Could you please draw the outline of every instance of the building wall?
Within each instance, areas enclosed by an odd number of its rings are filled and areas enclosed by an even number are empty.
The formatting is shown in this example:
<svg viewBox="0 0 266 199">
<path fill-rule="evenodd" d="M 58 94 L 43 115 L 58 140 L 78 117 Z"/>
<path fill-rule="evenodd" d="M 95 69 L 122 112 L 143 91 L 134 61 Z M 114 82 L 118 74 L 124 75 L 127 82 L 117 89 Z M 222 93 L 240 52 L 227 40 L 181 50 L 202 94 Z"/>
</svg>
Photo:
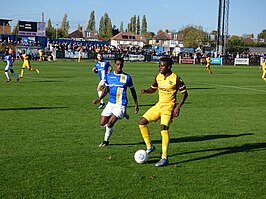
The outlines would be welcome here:
<svg viewBox="0 0 266 199">
<path fill-rule="evenodd" d="M 0 34 L 11 34 L 11 26 L 4 26 L 0 25 Z"/>
</svg>

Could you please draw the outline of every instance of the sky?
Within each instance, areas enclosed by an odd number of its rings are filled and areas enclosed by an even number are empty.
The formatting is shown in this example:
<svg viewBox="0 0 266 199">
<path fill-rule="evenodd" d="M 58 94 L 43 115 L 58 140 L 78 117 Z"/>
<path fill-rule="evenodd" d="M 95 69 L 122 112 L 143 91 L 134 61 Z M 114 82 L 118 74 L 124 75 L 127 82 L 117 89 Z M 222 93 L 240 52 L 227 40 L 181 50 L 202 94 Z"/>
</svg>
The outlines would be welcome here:
<svg viewBox="0 0 266 199">
<path fill-rule="evenodd" d="M 98 30 L 100 19 L 106 12 L 111 20 L 113 26 L 119 28 L 122 21 L 124 25 L 124 30 L 126 29 L 131 17 L 135 16 L 140 16 L 140 21 L 145 14 L 147 22 L 147 30 L 156 34 L 159 30 L 173 30 L 178 31 L 189 25 L 202 26 L 204 31 L 210 32 L 217 29 L 218 23 L 218 0 L 133 0 L 48 0 L 42 1 L 28 0 L 23 3 L 19 0 L 13 0 L 11 5 L 4 6 L 5 9 L 1 8 L 0 15 L 0 19 L 8 19 L 12 20 L 11 24 L 12 28 L 16 25 L 18 20 L 25 21 L 33 21 L 42 22 L 42 12 L 46 23 L 50 18 L 55 28 L 57 23 L 60 28 L 63 17 L 66 13 L 70 26 L 69 33 L 75 31 L 79 24 L 86 30 L 91 11 L 95 13 L 96 27 Z M 266 29 L 266 16 L 265 12 L 266 0 L 230 0 L 229 12 L 228 34 L 241 36 L 245 34 L 254 34 L 255 38 L 262 30 Z"/>
</svg>

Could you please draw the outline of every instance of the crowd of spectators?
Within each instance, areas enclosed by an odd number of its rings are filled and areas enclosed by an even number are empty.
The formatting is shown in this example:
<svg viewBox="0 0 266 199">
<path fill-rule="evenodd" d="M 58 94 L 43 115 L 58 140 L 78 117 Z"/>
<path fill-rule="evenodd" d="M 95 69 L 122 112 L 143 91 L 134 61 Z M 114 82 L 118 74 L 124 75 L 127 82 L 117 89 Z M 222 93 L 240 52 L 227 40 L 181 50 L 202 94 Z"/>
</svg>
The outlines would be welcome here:
<svg viewBox="0 0 266 199">
<path fill-rule="evenodd" d="M 21 46 L 41 46 L 40 42 L 38 41 L 28 40 L 24 40 L 20 39 L 16 41 L 14 40 L 4 40 L 0 39 L 0 45 L 6 45 Z"/>
<path fill-rule="evenodd" d="M 62 41 L 59 40 L 55 41 L 48 41 L 47 46 L 44 50 L 52 52 L 53 51 L 62 51 L 75 52 L 80 51 L 90 53 L 95 53 L 99 52 L 115 54 L 125 54 L 123 55 L 131 54 L 154 55 L 160 56 L 161 55 L 167 55 L 171 56 L 174 60 L 178 61 L 179 57 L 189 57 L 196 60 L 196 64 L 204 64 L 202 62 L 209 52 L 197 52 L 193 53 L 189 52 L 173 53 L 174 54 L 166 53 L 157 53 L 154 49 L 137 46 L 129 46 L 125 45 L 115 46 L 110 45 L 106 42 L 87 42 L 87 43 L 76 41 L 71 40 L 67 41 Z M 247 51 L 240 53 L 228 53 L 226 57 L 223 55 L 218 55 L 219 57 L 223 57 L 224 64 L 233 64 L 235 58 L 250 58 L 250 63 L 254 63 L 255 65 L 260 63 L 260 57 L 266 57 L 266 54 L 255 53 L 251 53 Z M 5 41 L 0 39 L 0 46 L 12 45 L 15 46 L 41 46 L 39 41 L 25 40 L 16 40 L 18 41 L 11 40 Z"/>
<path fill-rule="evenodd" d="M 116 46 L 104 44 L 97 44 L 89 43 L 85 44 L 85 45 L 80 42 L 59 42 L 53 41 L 55 42 L 48 42 L 47 46 L 47 50 L 54 51 L 54 50 L 65 51 L 73 52 L 77 51 L 90 52 L 96 52 L 111 53 L 130 54 L 145 54 L 150 53 L 148 54 L 153 54 L 156 52 L 152 50 L 147 50 L 139 46 Z"/>
</svg>

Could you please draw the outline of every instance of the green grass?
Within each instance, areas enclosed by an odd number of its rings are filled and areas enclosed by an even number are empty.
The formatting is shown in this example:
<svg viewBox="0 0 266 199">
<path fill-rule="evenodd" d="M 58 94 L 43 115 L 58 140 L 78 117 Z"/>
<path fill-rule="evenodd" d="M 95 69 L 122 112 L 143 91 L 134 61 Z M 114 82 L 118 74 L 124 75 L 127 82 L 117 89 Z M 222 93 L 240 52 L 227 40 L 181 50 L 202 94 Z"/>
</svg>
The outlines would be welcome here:
<svg viewBox="0 0 266 199">
<path fill-rule="evenodd" d="M 158 100 L 157 93 L 150 95 L 140 95 L 139 91 L 143 88 L 148 88 L 157 72 L 157 63 L 125 63 L 124 71 L 131 74 L 138 94 L 140 109 L 139 114 L 134 115 L 134 104 L 130 91 L 128 91 L 130 120 L 121 120 L 115 125 L 110 147 L 106 148 L 99 148 L 98 144 L 103 140 L 104 129 L 99 126 L 99 118 L 101 110 L 91 103 L 93 99 L 97 98 L 96 87 L 98 83 L 98 77 L 90 71 L 95 62 L 84 62 L 79 64 L 73 61 L 43 62 L 32 62 L 33 67 L 38 68 L 41 73 L 25 71 L 25 77 L 18 83 L 14 81 L 7 83 L 2 72 L 0 80 L 0 198 L 122 198 L 186 198 L 219 199 L 223 198 L 252 199 L 266 198 L 266 131 L 265 118 L 266 96 L 266 85 L 261 78 L 261 70 L 257 67 L 212 66 L 213 75 L 208 75 L 204 67 L 199 65 L 174 65 L 173 71 L 180 75 L 187 85 L 189 96 L 181 111 L 180 117 L 173 123 L 170 129 L 171 137 L 169 151 L 170 166 L 158 168 L 153 165 L 160 159 L 161 145 L 161 137 L 158 123 L 149 124 L 153 143 L 158 149 L 150 155 L 147 164 L 136 164 L 133 158 L 134 152 L 145 147 L 138 128 L 137 122 L 145 111 Z M 19 74 L 21 62 L 16 62 L 14 69 Z"/>
</svg>

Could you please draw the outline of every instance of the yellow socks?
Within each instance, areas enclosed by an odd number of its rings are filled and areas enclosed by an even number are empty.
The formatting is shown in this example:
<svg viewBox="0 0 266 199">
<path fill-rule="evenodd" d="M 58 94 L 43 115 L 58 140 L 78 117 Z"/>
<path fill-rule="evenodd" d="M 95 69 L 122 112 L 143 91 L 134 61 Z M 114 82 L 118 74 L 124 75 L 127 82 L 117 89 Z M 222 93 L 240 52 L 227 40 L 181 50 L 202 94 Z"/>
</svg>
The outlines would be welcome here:
<svg viewBox="0 0 266 199">
<path fill-rule="evenodd" d="M 148 125 L 139 125 L 139 128 L 142 135 L 142 137 L 147 147 L 147 148 L 151 147 L 151 143 L 149 129 L 147 126 Z"/>
<path fill-rule="evenodd" d="M 169 139 L 170 139 L 169 132 L 168 130 L 163 130 L 161 131 L 162 139 L 162 156 L 160 157 L 165 158 L 167 158 L 168 153 Z"/>
</svg>

